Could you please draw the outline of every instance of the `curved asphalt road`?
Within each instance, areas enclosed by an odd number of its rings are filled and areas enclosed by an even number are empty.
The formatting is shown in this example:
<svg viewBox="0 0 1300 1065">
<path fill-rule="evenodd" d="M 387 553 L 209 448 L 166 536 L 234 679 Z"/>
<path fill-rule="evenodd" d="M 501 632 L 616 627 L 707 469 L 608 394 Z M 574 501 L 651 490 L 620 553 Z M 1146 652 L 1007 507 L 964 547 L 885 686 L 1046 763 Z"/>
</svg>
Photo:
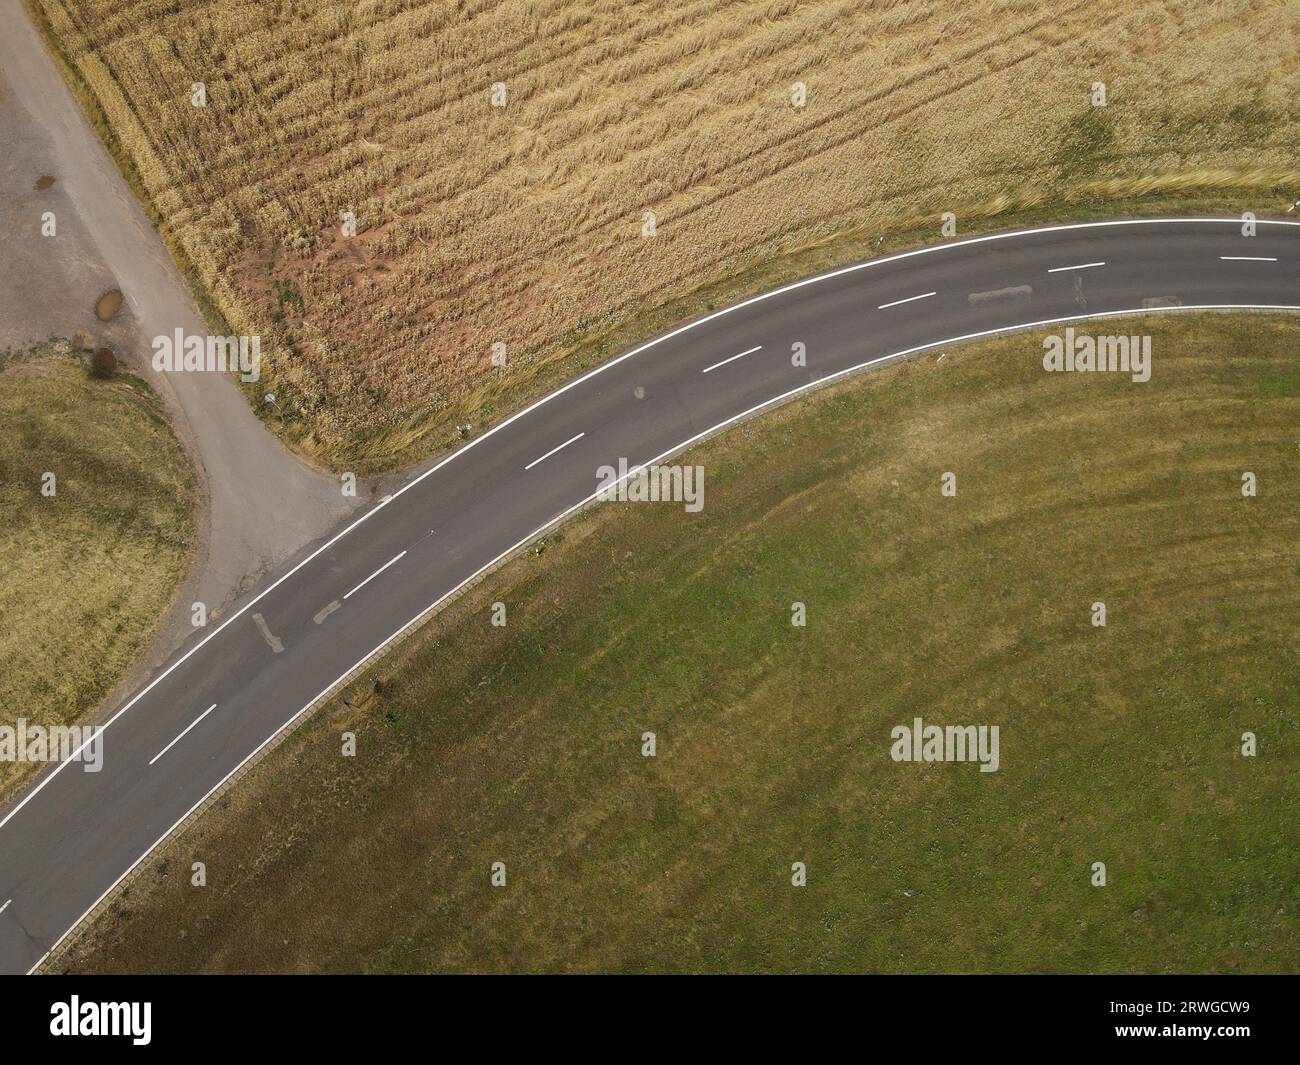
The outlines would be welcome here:
<svg viewBox="0 0 1300 1065">
<path fill-rule="evenodd" d="M 998 331 L 1160 307 L 1251 307 L 1300 310 L 1300 223 L 1260 221 L 1257 237 L 1244 238 L 1239 220 L 1187 219 L 1060 226 L 974 238 L 869 261 L 784 288 L 682 327 L 595 370 L 512 418 L 426 471 L 300 563 L 224 623 L 197 635 L 150 684 L 109 719 L 99 774 L 70 761 L 48 771 L 0 821 L 0 971 L 28 972 L 177 824 L 247 760 L 380 648 L 473 576 L 594 495 L 597 467 L 626 457 L 632 466 L 664 458 L 713 429 L 826 379 Z M 806 344 L 807 368 L 791 366 L 791 344 Z M 1160 351 L 1154 351 L 1153 374 L 1160 374 Z"/>
</svg>

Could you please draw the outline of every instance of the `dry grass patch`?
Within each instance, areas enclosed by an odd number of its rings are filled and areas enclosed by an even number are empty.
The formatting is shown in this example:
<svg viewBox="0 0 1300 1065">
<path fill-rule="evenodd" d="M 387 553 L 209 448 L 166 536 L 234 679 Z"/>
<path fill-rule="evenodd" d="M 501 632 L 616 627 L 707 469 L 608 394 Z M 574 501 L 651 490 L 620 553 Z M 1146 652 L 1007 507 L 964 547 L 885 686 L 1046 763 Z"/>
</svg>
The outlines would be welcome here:
<svg viewBox="0 0 1300 1065">
<path fill-rule="evenodd" d="M 92 380 L 82 359 L 50 350 L 0 359 L 0 569 L 0 723 L 12 725 L 17 717 L 41 725 L 73 723 L 95 710 L 138 659 L 164 618 L 185 574 L 194 533 L 194 495 L 190 467 L 157 398 L 140 380 L 119 374 L 109 381 Z M 35 770 L 30 764 L 0 763 L 0 797 Z M 54 473 L 54 496 L 41 494 L 45 473 Z"/>
</svg>

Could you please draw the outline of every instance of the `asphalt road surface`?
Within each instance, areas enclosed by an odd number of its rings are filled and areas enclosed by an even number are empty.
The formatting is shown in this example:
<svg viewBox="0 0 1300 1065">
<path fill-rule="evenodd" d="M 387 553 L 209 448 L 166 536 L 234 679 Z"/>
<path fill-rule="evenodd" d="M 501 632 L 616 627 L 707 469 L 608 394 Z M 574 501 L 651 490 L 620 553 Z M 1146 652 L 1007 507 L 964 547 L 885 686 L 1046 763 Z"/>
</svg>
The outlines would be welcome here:
<svg viewBox="0 0 1300 1065">
<path fill-rule="evenodd" d="M 92 774 L 72 760 L 52 767 L 0 819 L 0 970 L 31 971 L 170 831 L 267 743 L 321 700 L 341 680 L 467 581 L 594 496 L 599 466 L 659 462 L 709 432 L 828 379 L 1005 330 L 1065 322 L 1096 333 L 1129 332 L 1128 324 L 1087 323 L 1086 318 L 1157 308 L 1263 308 L 1300 311 L 1300 222 L 1260 222 L 1257 236 L 1243 237 L 1240 221 L 1200 219 L 1058 226 L 954 242 L 866 262 L 780 289 L 679 328 L 602 366 L 516 415 L 419 475 L 274 582 L 228 620 L 199 631 L 145 688 L 113 714 L 103 735 L 103 770 Z M 806 345 L 806 367 L 791 364 L 795 343 Z M 1152 375 L 1160 374 L 1160 351 L 1155 350 Z M 1035 357 L 1025 372 L 1044 372 Z"/>
</svg>

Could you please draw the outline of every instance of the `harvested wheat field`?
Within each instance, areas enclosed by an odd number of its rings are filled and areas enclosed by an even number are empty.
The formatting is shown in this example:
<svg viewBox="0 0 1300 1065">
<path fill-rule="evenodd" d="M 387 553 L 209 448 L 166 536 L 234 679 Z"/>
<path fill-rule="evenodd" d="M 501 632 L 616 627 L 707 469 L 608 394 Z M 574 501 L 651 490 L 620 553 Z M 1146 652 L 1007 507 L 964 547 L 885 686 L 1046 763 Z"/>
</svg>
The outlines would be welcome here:
<svg viewBox="0 0 1300 1065">
<path fill-rule="evenodd" d="M 476 431 L 540 388 L 610 350 L 579 343 L 721 278 L 741 278 L 725 296 L 771 282 L 761 269 L 778 256 L 850 233 L 862 236 L 934 227 L 947 209 L 965 221 L 999 212 L 1194 194 L 1244 209 L 1276 212 L 1300 183 L 1300 8 L 1273 0 L 984 0 L 978 3 L 760 0 L 756 2 L 583 0 L 433 2 L 426 0 L 30 0 L 187 270 L 231 331 L 263 336 L 264 380 L 284 411 L 275 428 L 322 462 L 373 471 L 445 445 L 449 426 L 468 416 Z M 1092 85 L 1105 82 L 1106 107 L 1092 107 Z M 507 366 L 492 365 L 493 343 L 506 344 Z M 857 238 L 840 254 L 860 259 L 866 246 Z M 356 236 L 343 235 L 343 213 L 355 214 Z M 206 86 L 206 107 L 193 106 L 195 82 Z M 807 86 L 804 106 L 793 106 L 794 84 Z"/>
</svg>

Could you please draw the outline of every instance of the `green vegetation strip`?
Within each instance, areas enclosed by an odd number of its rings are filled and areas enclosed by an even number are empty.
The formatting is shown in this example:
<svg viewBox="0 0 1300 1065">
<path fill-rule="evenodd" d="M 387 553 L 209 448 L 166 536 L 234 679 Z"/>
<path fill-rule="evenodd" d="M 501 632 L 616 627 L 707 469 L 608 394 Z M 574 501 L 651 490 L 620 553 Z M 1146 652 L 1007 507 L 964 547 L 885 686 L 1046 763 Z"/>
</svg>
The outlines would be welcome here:
<svg viewBox="0 0 1300 1065">
<path fill-rule="evenodd" d="M 706 468 L 706 507 L 607 504 L 573 522 L 546 547 L 499 570 L 429 625 L 370 677 L 292 736 L 145 871 L 58 966 L 80 970 L 1294 971 L 1300 964 L 1298 889 L 1300 535 L 1300 329 L 1290 318 L 1150 317 L 1096 328 L 1153 335 L 1153 379 L 1144 385 L 1117 374 L 1045 374 L 1040 336 L 1009 337 L 873 373 L 749 423 L 687 455 Z M 999 725 L 1001 767 L 891 761 L 891 729 L 920 715 L 927 723 Z M 191 887 L 192 862 L 207 863 L 207 887 Z M 792 862 L 807 863 L 807 887 L 791 886 Z M 806 603 L 807 627 L 791 626 L 793 602 Z M 493 602 L 507 603 L 507 625 L 491 626 Z M 957 496 L 940 494 L 944 472 L 957 474 Z M 1092 603 L 1106 603 L 1107 626 L 1092 626 Z M 1256 475 L 1258 496 L 1243 497 L 1242 472 Z M 506 886 L 491 886 L 492 863 L 505 862 Z M 1242 756 L 1243 732 L 1257 736 L 1256 756 Z M 644 732 L 656 733 L 656 756 L 642 756 Z M 1107 886 L 1092 886 L 1095 862 L 1106 863 Z M 341 756 L 346 732 L 356 733 L 356 757 Z"/>
</svg>

